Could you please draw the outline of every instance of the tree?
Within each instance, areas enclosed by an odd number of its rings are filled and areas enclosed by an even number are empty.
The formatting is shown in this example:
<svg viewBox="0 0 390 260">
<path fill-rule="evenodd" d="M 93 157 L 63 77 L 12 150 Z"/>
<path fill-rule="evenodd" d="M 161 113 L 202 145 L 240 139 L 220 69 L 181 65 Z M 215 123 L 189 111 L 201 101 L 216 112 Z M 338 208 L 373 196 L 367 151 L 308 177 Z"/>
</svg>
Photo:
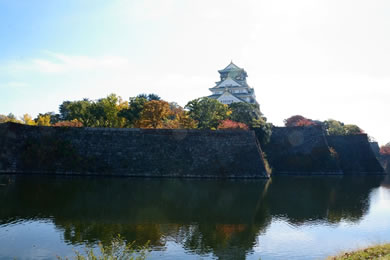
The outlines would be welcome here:
<svg viewBox="0 0 390 260">
<path fill-rule="evenodd" d="M 193 119 L 190 117 L 188 112 L 184 111 L 182 111 L 182 112 L 176 115 L 176 119 L 175 119 L 179 124 L 179 128 L 184 129 L 194 129 L 198 127 L 198 122 Z"/>
<path fill-rule="evenodd" d="M 349 124 L 344 126 L 345 135 L 350 135 L 361 134 L 365 132 L 361 129 L 361 128 L 356 125 L 352 124 Z"/>
<path fill-rule="evenodd" d="M 140 123 L 139 123 L 141 128 L 162 128 L 164 120 L 166 120 L 170 114 L 170 110 L 168 102 L 164 101 L 154 100 L 152 100 L 145 103 L 141 114 Z"/>
<path fill-rule="evenodd" d="M 126 119 L 126 126 L 129 127 L 139 127 L 139 121 L 141 117 L 141 114 L 144 108 L 145 103 L 148 102 L 148 98 L 141 95 L 138 95 L 140 96 L 130 98 L 128 106 L 128 108 L 122 109 L 118 114 L 119 117 L 122 117 Z"/>
<path fill-rule="evenodd" d="M 259 119 L 262 115 L 258 106 L 253 104 L 242 102 L 240 102 L 230 103 L 229 108 L 232 112 L 229 118 L 233 121 L 243 123 L 249 126 L 252 124 L 253 120 L 255 120 Z"/>
<path fill-rule="evenodd" d="M 331 119 L 324 121 L 324 126 L 327 134 L 330 135 L 345 135 L 344 123 Z"/>
<path fill-rule="evenodd" d="M 35 119 L 36 125 L 41 126 L 48 126 L 52 125 L 50 123 L 50 115 L 37 115 L 39 116 Z"/>
<path fill-rule="evenodd" d="M 287 127 L 304 126 L 309 126 L 316 125 L 316 123 L 312 120 L 304 117 L 300 115 L 294 115 L 296 116 L 292 116 L 289 118 L 284 120 L 285 126 Z"/>
<path fill-rule="evenodd" d="M 351 124 L 346 125 L 342 122 L 331 119 L 330 119 L 323 122 L 323 125 L 325 129 L 327 135 L 350 135 L 361 134 L 365 132 L 359 127 L 357 125 Z"/>
<path fill-rule="evenodd" d="M 50 124 L 54 124 L 60 121 L 60 115 L 58 114 L 53 113 L 55 112 L 49 112 L 42 114 L 43 113 L 39 113 L 35 120 L 36 120 L 40 117 L 49 116 L 50 118 Z"/>
<path fill-rule="evenodd" d="M 36 125 L 36 123 L 29 114 L 24 114 L 22 118 L 21 119 L 24 124 L 29 125 Z"/>
<path fill-rule="evenodd" d="M 384 146 L 382 146 L 380 150 L 380 154 L 383 155 L 390 155 L 390 146 L 386 145 Z"/>
<path fill-rule="evenodd" d="M 7 115 L 8 116 L 2 115 L 0 113 L 0 123 L 12 122 L 15 123 L 21 123 L 23 122 L 19 120 L 11 113 Z"/>
<path fill-rule="evenodd" d="M 117 96 L 114 94 L 109 94 L 106 98 L 102 98 L 96 101 L 91 104 L 87 111 L 91 115 L 92 126 L 97 127 L 115 127 L 117 128 L 125 126 L 125 119 L 117 115 L 122 110 L 127 108 L 128 106 L 127 102 L 122 101 L 121 97 Z"/>
<path fill-rule="evenodd" d="M 88 99 L 84 99 L 79 101 L 65 101 L 61 104 L 59 108 L 60 114 L 60 120 L 63 121 L 70 121 L 76 119 L 81 122 L 85 126 L 93 126 L 92 121 L 92 116 L 90 113 L 90 108 L 92 103 L 93 102 Z"/>
<path fill-rule="evenodd" d="M 234 130 L 248 130 L 249 128 L 246 124 L 238 122 L 233 121 L 229 119 L 227 119 L 222 121 L 221 121 L 218 127 L 219 130 L 225 130 L 229 129 Z"/>
<path fill-rule="evenodd" d="M 255 120 L 253 120 L 251 125 L 251 129 L 255 131 L 256 136 L 259 141 L 261 146 L 264 148 L 269 142 L 272 134 L 272 130 L 273 126 L 271 123 L 267 123 L 267 118 L 265 117 L 260 117 L 259 119 Z"/>
<path fill-rule="evenodd" d="M 85 126 L 90 127 L 121 127 L 125 126 L 126 122 L 125 118 L 119 116 L 120 111 L 128 108 L 128 102 L 124 101 L 118 96 L 114 94 L 109 94 L 106 98 L 102 98 L 95 101 L 85 99 L 78 101 L 64 101 L 60 106 L 60 113 L 59 117 L 61 121 L 69 121 L 76 120 L 80 122 Z"/>
<path fill-rule="evenodd" d="M 141 94 L 136 97 L 147 99 L 146 100 L 148 101 L 157 100 L 157 101 L 162 99 L 156 94 L 152 94 L 154 93 L 150 94 Z"/>
<path fill-rule="evenodd" d="M 198 128 L 203 129 L 217 129 L 218 125 L 219 125 L 220 121 L 227 119 L 231 113 L 227 105 L 225 105 L 214 99 L 203 97 L 205 98 L 200 98 L 190 101 L 185 107 L 188 111 L 190 117 L 198 122 Z"/>
</svg>

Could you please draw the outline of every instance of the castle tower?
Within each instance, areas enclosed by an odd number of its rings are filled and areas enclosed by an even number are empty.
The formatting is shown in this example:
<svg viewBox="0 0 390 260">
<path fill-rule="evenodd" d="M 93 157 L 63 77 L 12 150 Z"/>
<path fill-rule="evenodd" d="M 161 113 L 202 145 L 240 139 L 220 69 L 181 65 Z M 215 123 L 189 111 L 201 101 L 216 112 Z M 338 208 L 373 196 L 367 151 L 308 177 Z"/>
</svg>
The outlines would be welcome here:
<svg viewBox="0 0 390 260">
<path fill-rule="evenodd" d="M 232 61 L 227 67 L 222 70 L 218 71 L 220 75 L 220 81 L 216 82 L 216 86 L 209 89 L 212 93 L 208 98 L 213 98 L 219 101 L 224 104 L 230 104 L 236 102 L 245 102 L 253 104 L 257 104 L 256 97 L 254 93 L 254 89 L 249 87 L 246 81 L 247 76 L 248 76 L 245 70 L 236 66 Z"/>
</svg>

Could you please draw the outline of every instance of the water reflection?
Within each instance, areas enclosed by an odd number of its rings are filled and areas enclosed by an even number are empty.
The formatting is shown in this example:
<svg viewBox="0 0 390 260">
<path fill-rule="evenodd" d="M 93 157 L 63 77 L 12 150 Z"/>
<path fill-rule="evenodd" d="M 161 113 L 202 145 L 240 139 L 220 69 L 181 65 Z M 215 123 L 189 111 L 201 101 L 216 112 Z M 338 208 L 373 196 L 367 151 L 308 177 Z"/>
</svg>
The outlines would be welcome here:
<svg viewBox="0 0 390 260">
<path fill-rule="evenodd" d="M 142 244 L 149 240 L 153 248 L 165 248 L 167 241 L 177 241 L 187 250 L 200 255 L 211 253 L 221 259 L 243 259 L 254 247 L 258 235 L 264 233 L 273 219 L 282 218 L 294 225 L 301 225 L 308 222 L 333 224 L 345 220 L 357 223 L 369 209 L 369 195 L 372 189 L 384 184 L 382 179 L 374 177 L 356 177 L 348 178 L 330 177 L 304 178 L 280 177 L 267 181 L 243 181 L 155 179 L 150 180 L 121 178 L 84 178 L 4 176 L 0 178 L 0 199 L 2 208 L 0 212 L 0 225 L 6 225 L 15 221 L 37 219 L 50 219 L 62 234 L 65 242 L 73 245 L 84 244 L 93 244 L 99 241 L 106 243 L 119 233 L 128 240 Z"/>
</svg>

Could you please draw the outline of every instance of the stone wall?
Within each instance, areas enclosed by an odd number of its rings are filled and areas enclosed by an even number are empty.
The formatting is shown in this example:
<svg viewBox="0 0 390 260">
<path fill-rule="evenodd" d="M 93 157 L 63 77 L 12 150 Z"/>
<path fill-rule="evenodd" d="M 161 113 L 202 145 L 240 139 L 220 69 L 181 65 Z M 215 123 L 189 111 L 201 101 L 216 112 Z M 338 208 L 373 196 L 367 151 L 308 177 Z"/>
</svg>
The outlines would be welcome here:
<svg viewBox="0 0 390 260">
<path fill-rule="evenodd" d="M 377 158 L 381 157 L 380 156 L 380 148 L 378 142 L 369 142 L 372 150 Z"/>
<path fill-rule="evenodd" d="M 383 169 L 373 151 L 372 146 L 369 142 L 366 134 L 343 136 L 326 136 L 321 126 L 311 126 L 307 127 L 274 127 L 271 139 L 265 150 L 272 168 L 273 168 L 273 174 L 305 174 L 314 175 L 333 174 L 337 175 L 346 174 L 384 174 Z"/>
<path fill-rule="evenodd" d="M 336 152 L 339 160 L 340 166 L 344 174 L 382 174 L 384 173 L 383 169 L 375 155 L 368 140 L 367 134 L 358 134 L 360 135 L 336 136 L 327 136 L 329 146 L 333 148 Z"/>
<path fill-rule="evenodd" d="M 340 175 L 342 174 L 336 158 L 334 157 L 329 149 L 324 132 L 320 126 L 311 126 L 309 127 L 274 127 L 272 133 L 270 142 L 266 148 L 267 157 L 273 169 L 273 174 L 308 174 L 312 175 L 333 174 Z"/>
<path fill-rule="evenodd" d="M 65 128 L 29 126 L 10 123 L 0 124 L 0 173 L 95 174 L 152 177 L 195 177 L 218 178 L 264 178 L 268 177 L 265 169 L 261 150 L 252 131 L 225 131 L 142 129 L 86 128 Z"/>
</svg>

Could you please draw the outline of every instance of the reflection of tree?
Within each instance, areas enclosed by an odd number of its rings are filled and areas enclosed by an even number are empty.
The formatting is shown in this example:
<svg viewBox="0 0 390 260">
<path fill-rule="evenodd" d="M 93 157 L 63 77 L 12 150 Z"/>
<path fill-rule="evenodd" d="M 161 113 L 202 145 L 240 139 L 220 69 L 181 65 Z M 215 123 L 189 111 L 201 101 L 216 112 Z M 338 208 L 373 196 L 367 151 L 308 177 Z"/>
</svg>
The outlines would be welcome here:
<svg viewBox="0 0 390 260">
<path fill-rule="evenodd" d="M 200 224 L 192 228 L 183 242 L 184 247 L 191 251 L 195 252 L 199 254 L 213 253 L 221 259 L 245 259 L 246 254 L 252 249 L 256 242 L 256 238 L 259 232 L 264 229 L 264 226 L 257 225 L 252 223 L 250 224 L 210 224 L 206 223 L 204 224 Z"/>
<path fill-rule="evenodd" d="M 150 239 L 152 247 L 164 247 L 167 240 L 180 242 L 185 249 L 202 255 L 211 253 L 222 259 L 243 259 L 252 249 L 259 233 L 264 232 L 274 216 L 282 216 L 292 223 L 297 224 L 319 220 L 336 223 L 342 220 L 357 221 L 367 212 L 369 192 L 374 188 L 379 186 L 381 180 L 374 177 L 361 177 L 342 178 L 336 177 L 298 178 L 277 176 L 267 183 L 262 181 L 182 180 L 151 180 L 119 178 L 77 178 L 31 177 L 24 176 L 15 178 L 0 188 L 0 199 L 2 206 L 0 213 L 0 224 L 9 222 L 16 219 L 50 219 L 63 234 L 65 241 L 72 244 L 93 244 L 99 241 L 106 243 L 118 234 L 128 241 L 136 241 L 141 245 Z"/>
<path fill-rule="evenodd" d="M 369 205 L 369 195 L 372 189 L 379 186 L 381 178 L 371 177 L 313 177 L 309 178 L 295 177 L 284 177 L 280 176 L 277 178 L 273 178 L 272 183 L 265 198 L 266 203 L 269 207 L 272 215 L 283 216 L 287 218 L 291 222 L 295 224 L 302 224 L 307 221 L 326 221 L 332 223 L 336 223 L 342 220 L 357 221 L 366 213 Z"/>
</svg>

